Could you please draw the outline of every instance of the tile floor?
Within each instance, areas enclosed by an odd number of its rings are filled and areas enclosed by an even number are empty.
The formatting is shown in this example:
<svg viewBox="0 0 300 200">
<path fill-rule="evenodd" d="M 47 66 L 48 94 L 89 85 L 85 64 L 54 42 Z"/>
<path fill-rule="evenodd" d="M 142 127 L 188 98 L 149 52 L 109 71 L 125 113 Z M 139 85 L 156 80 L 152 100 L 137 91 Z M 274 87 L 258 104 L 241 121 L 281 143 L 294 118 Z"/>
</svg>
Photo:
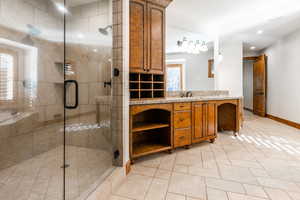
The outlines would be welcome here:
<svg viewBox="0 0 300 200">
<path fill-rule="evenodd" d="M 61 146 L 39 155 L 6 169 L 0 171 L 0 200 L 62 200 L 63 184 L 63 171 L 61 167 L 63 163 L 63 147 Z M 98 149 L 94 149 L 72 146 L 66 146 L 66 158 L 70 167 L 66 168 L 66 199 L 71 200 L 80 199 L 82 194 L 88 191 L 91 186 L 98 181 L 103 174 L 112 169 L 112 156 L 110 152 Z"/>
<path fill-rule="evenodd" d="M 238 137 L 233 137 L 231 133 L 219 133 L 218 138 L 214 144 L 206 142 L 195 145 L 189 150 L 183 149 L 178 149 L 172 154 L 158 154 L 138 160 L 132 167 L 132 171 L 125 181 L 114 193 L 110 200 L 263 200 L 267 199 L 272 200 L 300 200 L 300 131 L 268 119 L 258 117 L 246 112 L 244 126 Z"/>
</svg>

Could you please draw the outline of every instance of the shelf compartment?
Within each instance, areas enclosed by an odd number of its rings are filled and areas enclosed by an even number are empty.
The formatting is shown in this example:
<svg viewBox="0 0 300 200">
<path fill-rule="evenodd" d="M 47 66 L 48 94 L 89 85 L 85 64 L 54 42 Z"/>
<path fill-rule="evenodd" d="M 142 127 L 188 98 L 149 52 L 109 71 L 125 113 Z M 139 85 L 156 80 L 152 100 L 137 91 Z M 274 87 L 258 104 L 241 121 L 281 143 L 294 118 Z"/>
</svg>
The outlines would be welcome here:
<svg viewBox="0 0 300 200">
<path fill-rule="evenodd" d="M 153 81 L 153 75 L 151 74 L 140 74 L 140 81 Z"/>
<path fill-rule="evenodd" d="M 151 142 L 145 142 L 143 143 L 133 144 L 133 158 L 137 158 L 142 156 L 154 153 L 156 153 L 169 150 L 173 148 L 172 147 L 170 144 L 170 146 L 168 145 Z"/>
<path fill-rule="evenodd" d="M 140 79 L 140 74 L 136 73 L 130 73 L 129 77 L 129 81 L 137 81 L 137 83 Z"/>
<path fill-rule="evenodd" d="M 132 132 L 138 132 L 148 130 L 156 129 L 165 128 L 171 126 L 167 123 L 150 123 L 141 122 L 133 124 Z"/>
<path fill-rule="evenodd" d="M 144 89 L 152 89 L 153 86 L 151 82 L 149 83 L 144 83 L 144 82 L 140 84 L 140 88 L 143 90 Z"/>
<path fill-rule="evenodd" d="M 153 93 L 151 89 L 149 90 L 145 90 L 141 91 L 140 96 L 140 98 L 153 98 Z"/>
</svg>

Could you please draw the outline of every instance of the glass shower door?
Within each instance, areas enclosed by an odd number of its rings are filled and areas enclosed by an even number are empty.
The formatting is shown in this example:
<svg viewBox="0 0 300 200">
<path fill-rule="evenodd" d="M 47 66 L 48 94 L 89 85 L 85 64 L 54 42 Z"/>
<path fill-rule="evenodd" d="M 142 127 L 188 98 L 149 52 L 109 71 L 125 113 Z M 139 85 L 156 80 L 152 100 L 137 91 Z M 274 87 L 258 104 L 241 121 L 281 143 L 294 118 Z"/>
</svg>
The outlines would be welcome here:
<svg viewBox="0 0 300 200">
<path fill-rule="evenodd" d="M 65 6 L 66 10 L 65 17 L 65 119 L 65 199 L 71 200 L 78 199 L 85 199 L 104 179 L 113 170 L 112 159 L 112 150 L 110 122 L 111 98 L 111 69 L 112 43 L 111 16 L 112 18 L 111 0 L 77 1 L 73 1 L 67 0 Z"/>
<path fill-rule="evenodd" d="M 64 80 L 63 59 L 64 51 L 63 24 L 63 14 L 60 9 L 62 5 L 50 0 L 0 0 L 0 15 L 0 200 L 27 200 L 31 199 L 44 200 L 63 200 L 63 169 L 64 109 Z"/>
</svg>

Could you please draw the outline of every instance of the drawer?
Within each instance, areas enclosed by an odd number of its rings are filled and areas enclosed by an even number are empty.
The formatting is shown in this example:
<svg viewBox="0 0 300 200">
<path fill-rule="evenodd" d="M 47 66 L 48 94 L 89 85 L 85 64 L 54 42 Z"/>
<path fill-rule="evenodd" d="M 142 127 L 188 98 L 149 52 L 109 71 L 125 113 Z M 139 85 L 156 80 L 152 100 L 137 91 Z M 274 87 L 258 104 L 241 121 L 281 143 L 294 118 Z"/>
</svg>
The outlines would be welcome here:
<svg viewBox="0 0 300 200">
<path fill-rule="evenodd" d="M 177 147 L 185 146 L 186 145 L 190 145 L 191 143 L 191 128 L 186 128 L 184 129 L 175 129 L 174 132 L 174 145 L 175 149 Z"/>
<path fill-rule="evenodd" d="M 175 130 L 177 128 L 189 128 L 191 125 L 191 111 L 182 111 L 180 112 L 175 112 L 174 115 L 174 126 Z"/>
<path fill-rule="evenodd" d="M 175 103 L 174 106 L 174 110 L 176 111 L 187 110 L 191 110 L 191 103 Z"/>
</svg>

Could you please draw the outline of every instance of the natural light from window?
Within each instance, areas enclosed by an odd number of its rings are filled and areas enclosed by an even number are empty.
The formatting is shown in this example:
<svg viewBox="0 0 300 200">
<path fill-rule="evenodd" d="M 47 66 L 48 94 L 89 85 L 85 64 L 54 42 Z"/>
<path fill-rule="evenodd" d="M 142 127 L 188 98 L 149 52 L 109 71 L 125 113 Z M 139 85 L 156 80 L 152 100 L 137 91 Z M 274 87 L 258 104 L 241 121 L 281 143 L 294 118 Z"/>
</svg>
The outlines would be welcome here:
<svg viewBox="0 0 300 200">
<path fill-rule="evenodd" d="M 14 62 L 14 57 L 11 55 L 3 53 L 0 53 L 0 101 L 9 101 L 13 100 L 14 97 L 13 96 L 14 91 L 13 90 L 13 74 L 14 68 L 13 70 Z"/>
</svg>

